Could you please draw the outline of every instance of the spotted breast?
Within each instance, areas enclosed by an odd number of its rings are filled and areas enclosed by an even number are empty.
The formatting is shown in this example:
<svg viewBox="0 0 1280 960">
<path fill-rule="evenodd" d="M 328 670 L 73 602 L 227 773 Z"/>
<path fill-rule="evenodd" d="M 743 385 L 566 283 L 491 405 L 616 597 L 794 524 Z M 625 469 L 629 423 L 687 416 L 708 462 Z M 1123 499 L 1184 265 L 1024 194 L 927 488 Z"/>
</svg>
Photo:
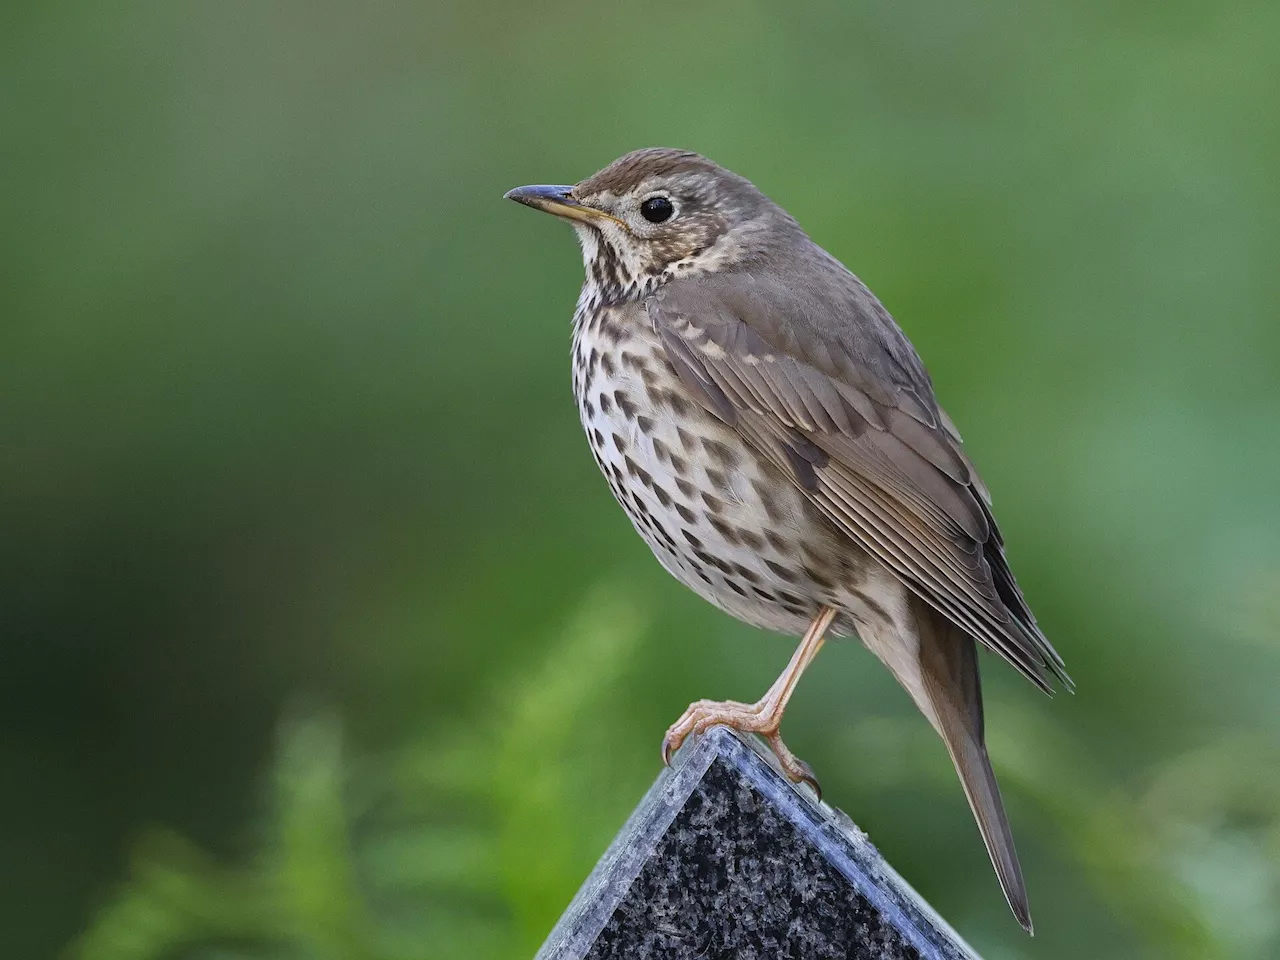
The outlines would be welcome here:
<svg viewBox="0 0 1280 960">
<path fill-rule="evenodd" d="M 785 633 L 802 633 L 824 603 L 847 612 L 835 622 L 835 633 L 852 633 L 877 584 L 870 583 L 884 572 L 841 535 L 778 469 L 747 446 L 739 435 L 689 397 L 640 303 L 594 306 L 587 300 L 575 315 L 573 345 L 573 389 L 594 459 L 632 523 L 667 571 L 700 596 L 748 624 Z M 886 578 L 884 588 L 900 594 L 899 584 Z"/>
</svg>

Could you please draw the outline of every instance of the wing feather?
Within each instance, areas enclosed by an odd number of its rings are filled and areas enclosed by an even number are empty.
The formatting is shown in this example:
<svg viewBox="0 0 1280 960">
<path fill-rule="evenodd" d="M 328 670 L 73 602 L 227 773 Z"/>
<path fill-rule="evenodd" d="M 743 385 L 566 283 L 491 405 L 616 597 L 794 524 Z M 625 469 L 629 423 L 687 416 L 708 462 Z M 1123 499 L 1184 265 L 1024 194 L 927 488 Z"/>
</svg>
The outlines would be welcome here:
<svg viewBox="0 0 1280 960">
<path fill-rule="evenodd" d="M 1009 569 L 985 489 L 964 452 L 954 427 L 937 405 L 926 372 L 903 335 L 866 288 L 842 267 L 819 275 L 822 282 L 795 293 L 790 284 L 743 272 L 668 283 L 646 302 L 648 316 L 678 374 L 707 410 L 738 430 L 747 442 L 791 475 L 830 520 L 897 575 L 942 615 L 1009 661 L 1041 689 L 1050 690 L 1050 675 L 1069 683 L 1061 659 L 1038 628 Z"/>
</svg>

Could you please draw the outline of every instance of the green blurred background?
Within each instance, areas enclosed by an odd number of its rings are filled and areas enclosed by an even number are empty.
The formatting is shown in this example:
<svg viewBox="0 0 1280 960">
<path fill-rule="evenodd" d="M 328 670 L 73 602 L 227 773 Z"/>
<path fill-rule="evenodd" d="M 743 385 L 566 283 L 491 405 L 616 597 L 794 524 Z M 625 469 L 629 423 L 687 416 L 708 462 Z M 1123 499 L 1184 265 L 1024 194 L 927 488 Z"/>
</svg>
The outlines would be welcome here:
<svg viewBox="0 0 1280 960">
<path fill-rule="evenodd" d="M 1039 935 L 1027 941 L 1007 911 L 942 748 L 887 674 L 854 642 L 829 647 L 788 711 L 787 739 L 893 863 L 987 957 L 1274 957 L 1280 954 L 1280 324 L 1280 58 L 1280 4 L 1183 2 L 659 3 L 47 2 L 12 0 L 0 9 L 0 919 L 6 958 L 527 958 L 657 771 L 660 734 L 695 696 L 755 698 L 789 657 L 791 642 L 737 625 L 667 578 L 611 499 L 582 441 L 569 390 L 568 323 L 582 271 L 570 230 L 500 199 L 517 183 L 574 181 L 639 145 L 693 147 L 753 179 L 871 285 L 913 338 L 991 488 L 1022 586 L 1080 686 L 1050 702 L 993 660 L 986 671 L 990 737 L 1027 873 Z"/>
</svg>

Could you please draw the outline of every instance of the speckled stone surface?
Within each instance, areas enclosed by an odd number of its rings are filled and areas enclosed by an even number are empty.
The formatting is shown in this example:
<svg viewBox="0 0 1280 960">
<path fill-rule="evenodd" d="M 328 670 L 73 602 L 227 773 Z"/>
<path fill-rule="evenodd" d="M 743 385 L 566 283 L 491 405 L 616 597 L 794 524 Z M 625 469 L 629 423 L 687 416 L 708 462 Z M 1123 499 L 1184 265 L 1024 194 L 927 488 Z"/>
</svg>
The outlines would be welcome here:
<svg viewBox="0 0 1280 960">
<path fill-rule="evenodd" d="M 879 960 L 972 960 L 976 956 L 885 862 L 848 817 L 791 786 L 755 748 L 725 728 L 716 728 L 681 751 L 673 768 L 663 772 L 592 873 L 537 955 L 536 960 L 744 960 L 875 958 Z"/>
</svg>

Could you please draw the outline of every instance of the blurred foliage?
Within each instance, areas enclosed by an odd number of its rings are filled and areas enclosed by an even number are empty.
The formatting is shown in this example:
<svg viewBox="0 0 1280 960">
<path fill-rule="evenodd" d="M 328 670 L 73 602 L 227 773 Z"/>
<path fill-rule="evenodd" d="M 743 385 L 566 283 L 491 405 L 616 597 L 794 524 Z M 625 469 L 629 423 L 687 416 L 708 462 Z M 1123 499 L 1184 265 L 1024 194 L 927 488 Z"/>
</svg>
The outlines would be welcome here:
<svg viewBox="0 0 1280 960">
<path fill-rule="evenodd" d="M 988 958 L 1279 955 L 1280 449 L 1280 179 L 1280 5 L 1270 2 L 838 0 L 623 4 L 302 0 L 221 4 L 18 0 L 0 6 L 0 445 L 0 770 L 0 926 L 4 956 L 83 955 L 338 956 L 529 955 L 656 771 L 660 733 L 692 698 L 757 696 L 785 662 L 790 644 L 733 623 L 667 579 L 611 500 L 588 455 L 568 393 L 567 326 L 581 272 L 568 230 L 499 199 L 517 183 L 573 181 L 638 145 L 687 145 L 750 176 L 874 288 L 917 344 L 991 489 L 1019 579 L 1080 689 L 1048 702 L 993 661 L 985 674 L 993 755 L 1004 777 L 1039 932 L 1028 942 L 1008 916 L 943 752 L 884 670 L 854 643 L 830 646 L 788 710 L 787 739 L 896 866 Z M 279 720 L 298 701 L 325 704 L 329 719 Z"/>
<path fill-rule="evenodd" d="M 645 618 L 629 594 L 616 585 L 595 590 L 543 668 L 488 697 L 478 717 L 446 734 L 428 738 L 390 756 L 354 764 L 343 757 L 339 724 L 331 717 L 308 714 L 284 724 L 267 831 L 249 869 L 232 871 L 214 865 L 206 854 L 167 832 L 141 843 L 128 881 L 70 953 L 80 960 L 161 960 L 170 956 L 390 960 L 401 958 L 532 956 L 545 934 L 545 921 L 565 905 L 613 829 L 606 823 L 585 831 L 571 818 L 573 782 L 584 770 L 599 780 L 598 802 L 615 811 L 626 807 L 637 780 L 622 764 L 635 759 L 608 751 L 607 703 L 602 695 L 627 669 Z"/>
</svg>

